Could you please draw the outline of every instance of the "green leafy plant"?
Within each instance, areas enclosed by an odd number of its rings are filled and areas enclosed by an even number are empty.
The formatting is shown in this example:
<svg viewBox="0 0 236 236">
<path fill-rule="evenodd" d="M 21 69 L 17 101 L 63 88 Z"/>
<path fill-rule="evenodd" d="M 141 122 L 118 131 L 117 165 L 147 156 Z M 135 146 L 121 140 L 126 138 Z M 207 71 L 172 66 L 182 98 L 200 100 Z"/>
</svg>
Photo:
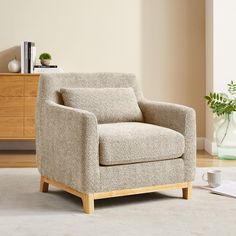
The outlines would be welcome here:
<svg viewBox="0 0 236 236">
<path fill-rule="evenodd" d="M 39 57 L 40 60 L 51 60 L 52 58 L 50 54 L 48 53 L 42 53 Z"/>
<path fill-rule="evenodd" d="M 207 103 L 209 106 L 217 116 L 228 115 L 232 114 L 231 113 L 236 111 L 236 82 L 235 84 L 232 80 L 228 85 L 228 89 L 229 95 L 228 95 L 224 93 L 219 93 L 211 92 L 208 96 L 204 96 L 207 101 Z"/>
</svg>

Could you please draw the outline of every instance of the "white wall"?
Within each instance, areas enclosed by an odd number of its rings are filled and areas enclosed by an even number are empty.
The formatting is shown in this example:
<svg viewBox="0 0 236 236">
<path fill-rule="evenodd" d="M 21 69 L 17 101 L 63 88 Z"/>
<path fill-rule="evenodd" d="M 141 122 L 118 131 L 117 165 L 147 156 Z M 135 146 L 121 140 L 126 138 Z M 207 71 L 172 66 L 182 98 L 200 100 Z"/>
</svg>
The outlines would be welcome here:
<svg viewBox="0 0 236 236">
<path fill-rule="evenodd" d="M 226 92 L 227 90 L 227 83 L 232 80 L 236 81 L 236 19 L 236 0 L 214 0 L 214 8 L 213 6 L 214 11 L 213 15 L 214 23 L 213 21 L 214 29 L 213 33 L 214 41 L 214 53 L 213 51 L 214 59 L 214 68 L 213 66 L 214 74 L 214 90 Z"/>
<path fill-rule="evenodd" d="M 213 0 L 206 0 L 205 4 L 206 24 L 206 28 L 205 26 L 206 32 L 205 34 L 206 38 L 206 94 L 208 94 L 214 90 L 213 85 Z M 205 148 L 209 153 L 213 153 L 212 149 L 212 145 L 214 138 L 214 131 L 213 116 L 212 112 L 208 106 L 206 106 L 206 115 L 205 119 L 206 125 L 206 133 L 205 144 Z"/>
<path fill-rule="evenodd" d="M 207 95 L 210 91 L 227 92 L 227 83 L 232 80 L 236 81 L 236 65 L 235 61 L 236 49 L 236 29 L 235 25 L 236 19 L 236 0 L 206 0 L 206 46 L 207 50 L 206 57 L 206 91 Z M 214 131 L 217 127 L 221 120 L 213 116 L 211 110 L 207 107 L 206 118 L 206 147 L 207 151 L 213 154 L 217 152 L 215 142 L 215 135 Z"/>
<path fill-rule="evenodd" d="M 19 45 L 22 40 L 30 40 L 36 42 L 37 50 L 40 53 L 47 51 L 51 53 L 53 57 L 53 63 L 57 64 L 63 68 L 65 72 L 102 72 L 106 71 L 113 72 L 134 72 L 140 80 L 141 69 L 141 0 L 71 0 L 67 1 L 61 0 L 26 0 L 22 1 L 16 0 L 0 0 L 1 11 L 0 18 L 1 39 L 0 44 L 0 60 L 4 60 L 5 54 L 1 59 L 1 52 L 16 45 Z M 7 71 L 7 62 L 1 64 L 0 71 Z"/>
<path fill-rule="evenodd" d="M 155 100 L 178 103 L 193 107 L 197 113 L 197 137 L 205 137 L 205 103 L 204 99 L 205 91 L 205 0 L 143 0 L 143 7 L 143 77 L 142 83 L 145 97 Z"/>
</svg>

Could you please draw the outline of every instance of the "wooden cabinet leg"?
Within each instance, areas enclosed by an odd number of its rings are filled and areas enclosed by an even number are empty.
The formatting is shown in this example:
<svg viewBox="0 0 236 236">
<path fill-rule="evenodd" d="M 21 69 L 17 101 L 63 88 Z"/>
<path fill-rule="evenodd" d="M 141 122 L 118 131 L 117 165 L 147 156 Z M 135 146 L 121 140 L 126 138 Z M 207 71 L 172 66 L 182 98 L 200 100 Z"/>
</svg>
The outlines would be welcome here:
<svg viewBox="0 0 236 236">
<path fill-rule="evenodd" d="M 44 177 L 42 176 L 41 175 L 40 184 L 40 192 L 48 192 L 49 184 L 48 183 L 44 181 Z"/>
<path fill-rule="evenodd" d="M 188 186 L 187 188 L 183 188 L 182 190 L 183 196 L 183 198 L 188 200 L 192 198 L 192 183 L 190 182 L 189 181 Z"/>
<path fill-rule="evenodd" d="M 94 212 L 94 198 L 93 194 L 86 194 L 84 193 L 82 197 L 83 207 L 85 213 L 90 214 Z"/>
</svg>

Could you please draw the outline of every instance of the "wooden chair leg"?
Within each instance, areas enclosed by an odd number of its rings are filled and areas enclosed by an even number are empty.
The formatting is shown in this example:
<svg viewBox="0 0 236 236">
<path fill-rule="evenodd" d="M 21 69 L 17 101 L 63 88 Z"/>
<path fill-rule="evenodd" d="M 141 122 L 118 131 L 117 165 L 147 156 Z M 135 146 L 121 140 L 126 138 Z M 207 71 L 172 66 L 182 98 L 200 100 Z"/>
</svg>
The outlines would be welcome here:
<svg viewBox="0 0 236 236">
<path fill-rule="evenodd" d="M 189 181 L 188 186 L 187 188 L 183 188 L 182 190 L 183 196 L 183 198 L 188 200 L 192 198 L 192 183 L 190 182 Z"/>
<path fill-rule="evenodd" d="M 84 212 L 88 214 L 92 214 L 94 211 L 94 198 L 93 194 L 86 194 L 84 193 L 82 197 L 83 206 Z"/>
<path fill-rule="evenodd" d="M 40 184 L 40 192 L 48 192 L 49 184 L 48 183 L 44 181 L 44 177 L 42 176 L 41 175 Z"/>
</svg>

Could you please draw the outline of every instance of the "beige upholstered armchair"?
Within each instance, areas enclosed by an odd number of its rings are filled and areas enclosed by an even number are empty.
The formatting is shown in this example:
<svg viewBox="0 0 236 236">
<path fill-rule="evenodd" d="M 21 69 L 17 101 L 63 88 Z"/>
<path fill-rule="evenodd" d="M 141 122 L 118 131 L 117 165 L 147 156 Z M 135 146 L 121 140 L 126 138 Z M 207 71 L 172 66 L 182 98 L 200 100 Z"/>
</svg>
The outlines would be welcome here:
<svg viewBox="0 0 236 236">
<path fill-rule="evenodd" d="M 141 92 L 137 86 L 135 76 L 131 74 L 118 74 L 108 73 L 86 74 L 70 73 L 66 74 L 46 74 L 41 76 L 37 104 L 37 152 L 38 168 L 41 175 L 40 191 L 47 192 L 50 184 L 75 195 L 81 198 L 85 213 L 92 213 L 94 209 L 94 200 L 99 199 L 178 188 L 183 190 L 183 198 L 187 199 L 191 198 L 191 182 L 194 178 L 195 168 L 196 137 L 195 130 L 195 113 L 193 109 L 184 106 L 173 104 L 148 101 L 144 99 Z"/>
</svg>

